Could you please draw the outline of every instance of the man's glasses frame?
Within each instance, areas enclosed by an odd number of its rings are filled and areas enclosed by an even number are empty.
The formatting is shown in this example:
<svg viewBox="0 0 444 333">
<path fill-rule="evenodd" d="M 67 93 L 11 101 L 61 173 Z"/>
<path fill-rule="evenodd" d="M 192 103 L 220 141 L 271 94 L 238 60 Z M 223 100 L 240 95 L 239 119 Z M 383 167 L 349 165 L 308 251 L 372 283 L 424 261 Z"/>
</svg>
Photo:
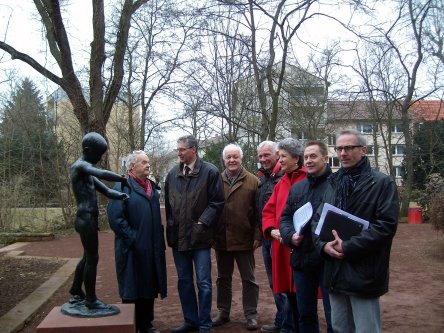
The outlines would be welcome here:
<svg viewBox="0 0 444 333">
<path fill-rule="evenodd" d="M 360 145 L 349 145 L 347 146 L 342 146 L 334 147 L 334 150 L 338 153 L 343 152 L 341 151 L 349 152 L 354 149 L 357 148 L 361 148 L 364 146 Z"/>
<path fill-rule="evenodd" d="M 192 147 L 189 147 L 185 148 L 178 148 L 174 149 L 175 152 L 179 152 L 181 153 L 186 152 L 184 151 L 194 148 Z"/>
</svg>

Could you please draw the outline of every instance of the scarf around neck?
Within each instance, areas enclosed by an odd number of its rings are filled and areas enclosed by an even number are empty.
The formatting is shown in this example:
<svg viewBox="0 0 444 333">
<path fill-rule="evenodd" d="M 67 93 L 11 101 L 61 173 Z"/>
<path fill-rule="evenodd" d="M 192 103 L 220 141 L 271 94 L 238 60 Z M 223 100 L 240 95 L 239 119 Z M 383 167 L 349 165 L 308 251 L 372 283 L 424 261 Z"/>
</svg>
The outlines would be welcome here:
<svg viewBox="0 0 444 333">
<path fill-rule="evenodd" d="M 225 171 L 226 175 L 228 181 L 231 187 L 232 186 L 233 186 L 237 180 L 241 173 L 243 169 L 243 166 L 241 166 L 236 175 L 232 176 L 231 177 L 231 173 L 230 173 L 227 168 Z"/>
<path fill-rule="evenodd" d="M 144 181 L 140 179 L 131 172 L 129 172 L 129 176 L 137 182 L 144 190 L 148 198 L 151 198 L 152 192 L 151 184 L 148 178 L 144 179 L 146 180 Z"/>
<path fill-rule="evenodd" d="M 338 185 L 336 191 L 336 199 L 335 206 L 341 209 L 346 210 L 347 206 L 347 200 L 354 190 L 360 179 L 360 176 L 363 170 L 367 167 L 369 162 L 367 156 L 364 156 L 356 165 L 349 168 L 339 168 L 337 179 L 338 179 Z"/>
</svg>

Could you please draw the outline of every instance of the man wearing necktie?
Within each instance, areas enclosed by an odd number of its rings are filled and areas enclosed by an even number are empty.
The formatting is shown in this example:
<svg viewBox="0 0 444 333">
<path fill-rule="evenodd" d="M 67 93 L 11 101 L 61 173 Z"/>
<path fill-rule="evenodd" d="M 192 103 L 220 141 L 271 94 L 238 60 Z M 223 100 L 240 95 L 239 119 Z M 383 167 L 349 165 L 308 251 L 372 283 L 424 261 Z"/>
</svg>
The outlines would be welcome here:
<svg viewBox="0 0 444 333">
<path fill-rule="evenodd" d="M 182 333 L 196 331 L 203 333 L 210 331 L 212 326 L 211 315 L 212 291 L 211 268 L 211 247 L 214 241 L 214 229 L 220 214 L 224 206 L 224 196 L 222 180 L 219 171 L 213 164 L 203 161 L 198 155 L 198 142 L 192 135 L 180 137 L 177 141 L 177 153 L 180 163 L 171 169 L 167 176 L 165 184 L 165 206 L 167 221 L 167 241 L 172 250 L 178 277 L 178 289 L 185 323 L 171 331 L 175 333 Z M 194 285 L 194 276 L 196 276 L 197 296 Z"/>
</svg>

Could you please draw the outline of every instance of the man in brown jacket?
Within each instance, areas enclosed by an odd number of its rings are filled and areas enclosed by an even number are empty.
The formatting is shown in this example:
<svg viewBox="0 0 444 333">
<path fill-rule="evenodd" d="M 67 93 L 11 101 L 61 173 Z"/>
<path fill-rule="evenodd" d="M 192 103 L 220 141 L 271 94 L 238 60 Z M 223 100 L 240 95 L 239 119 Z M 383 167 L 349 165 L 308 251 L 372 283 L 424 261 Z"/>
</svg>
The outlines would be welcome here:
<svg viewBox="0 0 444 333">
<path fill-rule="evenodd" d="M 250 330 L 257 330 L 257 307 L 259 292 L 259 287 L 255 280 L 255 269 L 254 250 L 260 246 L 261 242 L 260 230 L 256 227 L 255 213 L 255 199 L 258 186 L 258 178 L 243 168 L 242 163 L 243 152 L 239 145 L 229 144 L 223 149 L 223 158 L 226 169 L 222 173 L 225 197 L 225 205 L 216 229 L 215 248 L 218 273 L 217 282 L 217 306 L 219 313 L 213 320 L 213 327 L 222 325 L 230 321 L 230 313 L 232 297 L 232 278 L 234 267 L 234 261 L 236 261 L 242 282 L 243 308 L 247 321 L 246 328 Z"/>
</svg>

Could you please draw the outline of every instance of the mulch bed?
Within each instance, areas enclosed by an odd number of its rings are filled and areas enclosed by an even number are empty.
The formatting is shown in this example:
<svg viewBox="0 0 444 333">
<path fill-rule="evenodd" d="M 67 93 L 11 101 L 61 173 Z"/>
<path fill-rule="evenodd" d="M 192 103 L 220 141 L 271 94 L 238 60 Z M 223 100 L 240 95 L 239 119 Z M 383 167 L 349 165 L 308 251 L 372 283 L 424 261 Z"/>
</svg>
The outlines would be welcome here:
<svg viewBox="0 0 444 333">
<path fill-rule="evenodd" d="M 0 317 L 9 311 L 23 299 L 29 295 L 43 283 L 57 270 L 64 264 L 65 261 L 53 259 L 44 259 L 13 257 L 6 256 L 5 254 L 0 254 Z"/>
</svg>

